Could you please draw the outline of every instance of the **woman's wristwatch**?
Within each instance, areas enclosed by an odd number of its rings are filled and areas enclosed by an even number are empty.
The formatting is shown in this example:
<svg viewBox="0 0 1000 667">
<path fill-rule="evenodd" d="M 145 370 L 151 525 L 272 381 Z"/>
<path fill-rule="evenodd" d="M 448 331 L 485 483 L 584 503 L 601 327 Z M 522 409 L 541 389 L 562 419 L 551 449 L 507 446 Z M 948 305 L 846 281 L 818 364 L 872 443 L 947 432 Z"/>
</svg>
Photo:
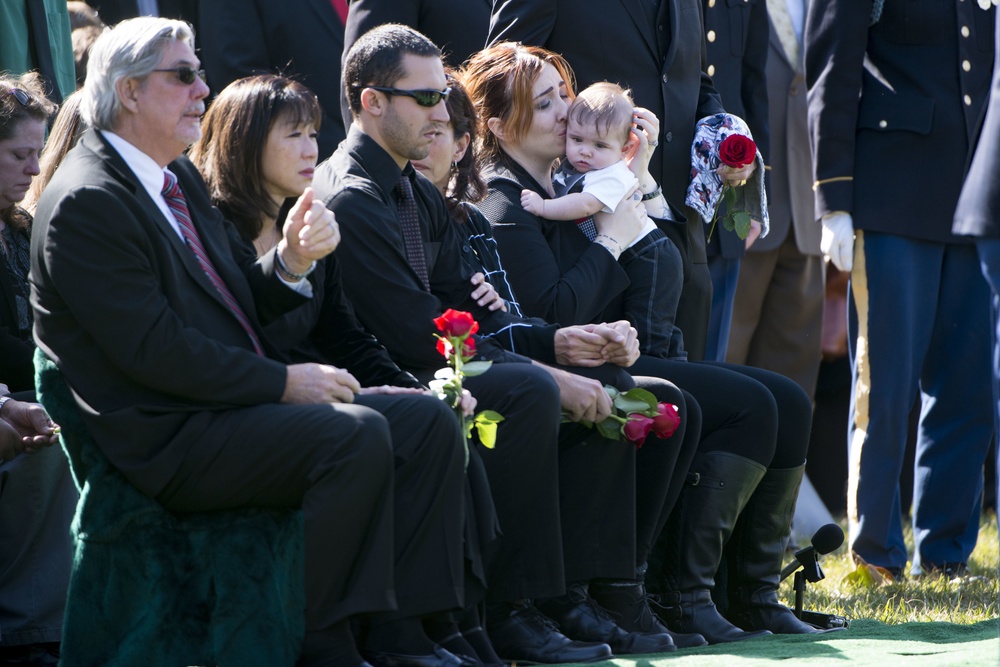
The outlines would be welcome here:
<svg viewBox="0 0 1000 667">
<path fill-rule="evenodd" d="M 649 201 L 658 198 L 662 193 L 662 189 L 660 185 L 656 185 L 658 186 L 653 190 L 648 193 L 642 194 L 641 199 L 643 201 Z"/>
</svg>

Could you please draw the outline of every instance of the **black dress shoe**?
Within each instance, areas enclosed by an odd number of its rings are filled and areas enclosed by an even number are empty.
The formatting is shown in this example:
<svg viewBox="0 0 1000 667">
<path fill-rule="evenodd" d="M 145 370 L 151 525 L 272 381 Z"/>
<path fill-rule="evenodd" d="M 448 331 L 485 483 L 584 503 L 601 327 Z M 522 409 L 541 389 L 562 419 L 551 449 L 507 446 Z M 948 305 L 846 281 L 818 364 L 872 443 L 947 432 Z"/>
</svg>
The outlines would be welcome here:
<svg viewBox="0 0 1000 667">
<path fill-rule="evenodd" d="M 509 662 L 549 663 L 590 662 L 605 660 L 612 657 L 612 650 L 607 644 L 574 641 L 559 632 L 555 623 L 543 615 L 530 603 L 523 601 L 510 606 L 509 613 L 503 618 L 490 617 L 488 631 L 494 647 L 500 657 Z"/>
<path fill-rule="evenodd" d="M 612 584 L 595 582 L 590 585 L 589 591 L 594 600 L 610 613 L 618 625 L 627 631 L 648 634 L 668 634 L 676 648 L 692 648 L 708 645 L 707 641 L 701 634 L 673 632 L 658 618 L 652 607 L 659 606 L 657 597 L 648 593 L 643 582 L 637 580 L 631 585 L 624 585 L 620 582 Z"/>
<path fill-rule="evenodd" d="M 570 638 L 586 641 L 599 641 L 608 644 L 616 655 L 625 654 L 665 653 L 675 651 L 676 647 L 669 634 L 662 632 L 629 631 L 618 625 L 615 619 L 590 596 L 585 584 L 576 583 L 568 585 L 566 594 L 557 598 L 550 598 L 539 605 L 540 609 L 558 623 L 561 631 Z"/>
<path fill-rule="evenodd" d="M 366 652 L 365 657 L 372 667 L 470 667 L 459 658 L 440 646 L 435 646 L 433 653 L 425 655 L 410 655 L 382 652 Z"/>
</svg>

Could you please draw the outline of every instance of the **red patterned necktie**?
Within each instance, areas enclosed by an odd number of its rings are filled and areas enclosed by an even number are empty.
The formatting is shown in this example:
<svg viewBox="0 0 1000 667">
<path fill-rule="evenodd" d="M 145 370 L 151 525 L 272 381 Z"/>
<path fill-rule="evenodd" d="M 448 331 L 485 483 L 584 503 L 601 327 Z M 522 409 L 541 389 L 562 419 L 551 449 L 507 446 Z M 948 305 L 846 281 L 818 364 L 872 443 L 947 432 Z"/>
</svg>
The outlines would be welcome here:
<svg viewBox="0 0 1000 667">
<path fill-rule="evenodd" d="M 162 193 L 169 208 L 177 221 L 186 245 L 193 253 L 202 268 L 248 335 L 258 355 L 265 356 L 261 343 L 245 313 L 217 271 L 205 250 L 197 230 L 193 225 L 183 193 L 180 189 L 176 176 L 169 172 L 164 172 L 165 179 Z"/>
<path fill-rule="evenodd" d="M 429 290 L 429 275 L 424 252 L 418 212 L 410 179 L 404 173 L 396 187 L 397 200 L 397 212 L 408 261 L 411 267 L 417 274 L 420 279 L 425 290 Z"/>
<path fill-rule="evenodd" d="M 346 24 L 346 21 L 348 13 L 348 0 L 330 0 L 342 24 Z"/>
</svg>

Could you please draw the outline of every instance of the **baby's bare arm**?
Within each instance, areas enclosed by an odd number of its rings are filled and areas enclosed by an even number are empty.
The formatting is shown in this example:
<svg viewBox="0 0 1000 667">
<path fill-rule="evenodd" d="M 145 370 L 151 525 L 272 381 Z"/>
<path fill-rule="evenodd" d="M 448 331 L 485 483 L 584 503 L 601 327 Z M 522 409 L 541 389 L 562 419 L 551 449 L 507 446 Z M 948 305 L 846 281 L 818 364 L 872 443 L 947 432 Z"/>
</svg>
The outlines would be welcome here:
<svg viewBox="0 0 1000 667">
<path fill-rule="evenodd" d="M 591 216 L 603 210 L 605 206 L 595 196 L 587 193 L 580 192 L 568 194 L 555 199 L 543 200 L 544 211 L 541 216 L 551 220 L 575 220 Z"/>
</svg>

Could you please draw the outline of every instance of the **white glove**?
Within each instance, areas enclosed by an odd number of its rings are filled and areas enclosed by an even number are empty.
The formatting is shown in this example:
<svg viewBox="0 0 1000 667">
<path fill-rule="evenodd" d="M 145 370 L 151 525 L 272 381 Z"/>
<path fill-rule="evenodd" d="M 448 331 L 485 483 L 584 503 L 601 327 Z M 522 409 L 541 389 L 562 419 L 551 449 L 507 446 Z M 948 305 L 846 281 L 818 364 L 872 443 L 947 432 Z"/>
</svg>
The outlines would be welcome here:
<svg viewBox="0 0 1000 667">
<path fill-rule="evenodd" d="M 822 225 L 821 248 L 824 255 L 841 271 L 850 272 L 853 265 L 854 241 L 854 233 L 853 222 L 851 214 L 843 211 L 836 211 L 824 215 L 821 220 Z"/>
</svg>

